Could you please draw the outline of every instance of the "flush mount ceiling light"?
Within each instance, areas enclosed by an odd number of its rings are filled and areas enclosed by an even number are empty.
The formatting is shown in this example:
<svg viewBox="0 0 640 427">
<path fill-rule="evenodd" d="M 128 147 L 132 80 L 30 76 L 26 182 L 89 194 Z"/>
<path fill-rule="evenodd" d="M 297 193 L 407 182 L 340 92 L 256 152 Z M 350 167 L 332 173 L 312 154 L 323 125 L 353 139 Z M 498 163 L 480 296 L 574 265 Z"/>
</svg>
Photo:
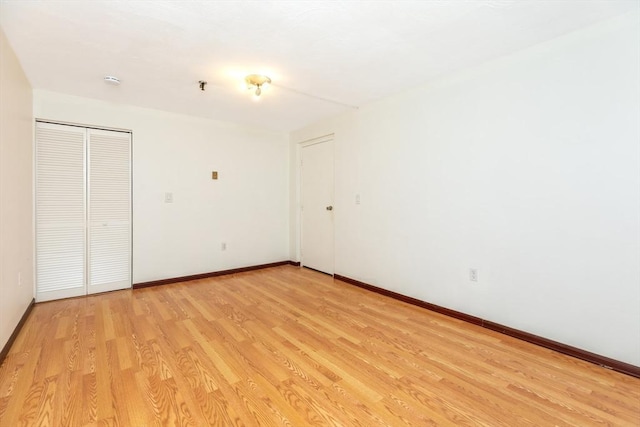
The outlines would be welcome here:
<svg viewBox="0 0 640 427">
<path fill-rule="evenodd" d="M 110 76 L 108 75 L 104 77 L 104 82 L 108 84 L 116 86 L 120 85 L 120 79 L 114 76 Z"/>
<path fill-rule="evenodd" d="M 248 89 L 253 90 L 255 87 L 255 96 L 257 97 L 261 95 L 262 91 L 262 86 L 266 84 L 270 84 L 272 80 L 268 77 L 263 75 L 253 74 L 249 74 L 251 75 L 246 76 L 245 81 L 247 85 Z"/>
</svg>

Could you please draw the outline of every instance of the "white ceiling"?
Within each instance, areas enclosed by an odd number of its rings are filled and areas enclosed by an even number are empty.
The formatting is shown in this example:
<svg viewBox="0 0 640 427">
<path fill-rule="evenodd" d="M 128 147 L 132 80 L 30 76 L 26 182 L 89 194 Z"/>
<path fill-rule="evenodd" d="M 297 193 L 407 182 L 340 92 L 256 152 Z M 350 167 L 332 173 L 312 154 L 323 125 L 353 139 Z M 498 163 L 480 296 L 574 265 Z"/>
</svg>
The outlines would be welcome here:
<svg viewBox="0 0 640 427">
<path fill-rule="evenodd" d="M 0 0 L 0 23 L 34 88 L 200 116 L 277 130 L 288 131 L 391 94 L 423 84 L 444 74 L 510 53 L 605 19 L 640 8 L 638 0 L 555 0 L 331 1 L 124 1 Z M 265 90 L 259 102 L 253 102 L 249 92 L 242 88 L 244 75 L 263 72 L 272 78 L 274 84 Z M 104 75 L 116 75 L 123 83 L 117 87 L 105 85 Z M 198 89 L 198 80 L 209 81 L 204 93 Z"/>
</svg>

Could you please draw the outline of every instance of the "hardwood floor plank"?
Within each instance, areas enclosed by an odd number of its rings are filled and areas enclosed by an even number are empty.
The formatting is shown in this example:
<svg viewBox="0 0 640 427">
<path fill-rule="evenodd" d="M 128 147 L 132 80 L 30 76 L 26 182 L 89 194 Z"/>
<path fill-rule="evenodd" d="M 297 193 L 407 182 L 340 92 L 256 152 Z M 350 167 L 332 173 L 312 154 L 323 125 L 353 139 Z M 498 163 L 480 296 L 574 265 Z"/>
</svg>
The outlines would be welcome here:
<svg viewBox="0 0 640 427">
<path fill-rule="evenodd" d="M 640 380 L 483 328 L 339 282 L 326 275 L 289 265 L 138 290 L 129 290 L 36 304 L 0 369 L 0 426 L 12 426 L 288 426 L 295 427 L 318 426 L 640 426 Z"/>
<path fill-rule="evenodd" d="M 96 375 L 93 371 L 92 373 L 84 374 L 82 378 L 82 386 L 78 385 L 79 388 L 82 387 L 83 394 L 82 405 L 82 416 L 83 424 L 87 425 L 90 424 L 96 424 L 98 419 L 97 406 L 97 384 Z"/>
<path fill-rule="evenodd" d="M 20 359 L 25 358 L 24 363 L 13 365 L 13 369 L 9 370 L 1 370 L 4 379 L 4 373 L 11 373 L 9 378 L 12 383 L 8 389 L 5 397 L 9 398 L 6 404 L 6 409 L 3 413 L 0 419 L 0 426 L 6 420 L 7 425 L 11 426 L 15 425 L 19 425 L 19 420 L 30 417 L 29 403 L 33 401 L 34 397 L 30 395 L 31 389 L 39 384 L 34 374 L 40 360 L 41 352 L 41 347 L 36 347 L 32 351 L 19 354 Z M 10 351 L 9 355 L 3 364 L 12 366 L 13 353 Z"/>
</svg>

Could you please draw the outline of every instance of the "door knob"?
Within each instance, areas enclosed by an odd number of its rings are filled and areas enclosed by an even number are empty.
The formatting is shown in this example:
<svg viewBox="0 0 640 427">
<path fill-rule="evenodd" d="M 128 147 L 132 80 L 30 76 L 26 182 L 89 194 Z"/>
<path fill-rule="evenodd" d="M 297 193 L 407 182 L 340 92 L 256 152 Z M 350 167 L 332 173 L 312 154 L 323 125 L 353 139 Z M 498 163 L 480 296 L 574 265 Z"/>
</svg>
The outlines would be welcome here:
<svg viewBox="0 0 640 427">
<path fill-rule="evenodd" d="M 333 210 L 333 206 L 328 206 L 327 205 L 326 210 L 331 211 Z"/>
</svg>

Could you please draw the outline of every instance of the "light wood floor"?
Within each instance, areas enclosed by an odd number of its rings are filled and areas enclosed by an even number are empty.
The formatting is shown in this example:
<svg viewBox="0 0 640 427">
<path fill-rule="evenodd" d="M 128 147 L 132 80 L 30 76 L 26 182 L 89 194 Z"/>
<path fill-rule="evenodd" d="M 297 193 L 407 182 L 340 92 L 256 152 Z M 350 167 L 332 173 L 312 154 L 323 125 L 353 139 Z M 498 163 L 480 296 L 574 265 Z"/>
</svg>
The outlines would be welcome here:
<svg viewBox="0 0 640 427">
<path fill-rule="evenodd" d="M 329 276 L 290 266 L 286 266 L 192 282 L 37 304 L 0 370 L 0 425 L 4 427 L 112 425 L 129 426 L 175 425 L 184 426 L 405 426 L 453 425 L 486 426 L 640 425 L 640 380 L 336 281 Z"/>
</svg>

